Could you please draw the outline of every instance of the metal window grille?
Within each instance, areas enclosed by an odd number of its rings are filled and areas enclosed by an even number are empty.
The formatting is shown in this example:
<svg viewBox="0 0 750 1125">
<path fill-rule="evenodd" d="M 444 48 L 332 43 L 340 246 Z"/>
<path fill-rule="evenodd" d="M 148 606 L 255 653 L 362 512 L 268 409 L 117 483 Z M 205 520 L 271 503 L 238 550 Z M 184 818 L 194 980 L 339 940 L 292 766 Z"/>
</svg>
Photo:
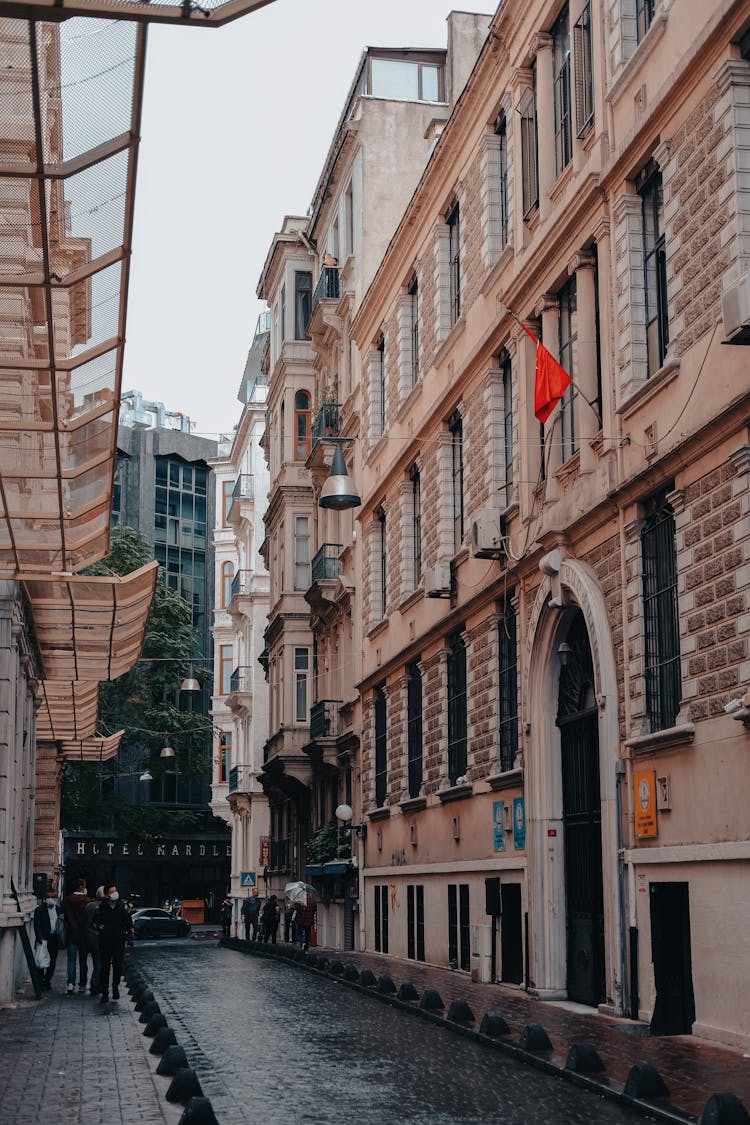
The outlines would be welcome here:
<svg viewBox="0 0 750 1125">
<path fill-rule="evenodd" d="M 385 804 L 387 793 L 387 753 L 386 730 L 386 698 L 383 686 L 376 688 L 375 697 L 374 717 L 375 721 L 375 802 L 378 809 Z"/>
<path fill-rule="evenodd" d="M 457 888 L 455 884 L 448 884 L 448 961 L 450 967 L 458 967 L 458 921 L 457 898 Z"/>
<path fill-rule="evenodd" d="M 461 314 L 461 286 L 460 263 L 460 218 L 459 205 L 456 201 L 446 219 L 449 230 L 449 267 L 451 325 L 455 324 Z"/>
<path fill-rule="evenodd" d="M 412 497 L 412 528 L 413 550 L 413 567 L 412 582 L 414 590 L 418 587 L 422 578 L 422 533 L 421 524 L 422 520 L 421 509 L 421 484 L 419 470 L 415 466 L 411 471 Z"/>
<path fill-rule="evenodd" d="M 413 798 L 419 796 L 423 780 L 423 731 L 422 726 L 423 714 L 422 678 L 418 664 L 414 663 L 408 667 L 407 708 L 407 764 L 409 797 Z"/>
<path fill-rule="evenodd" d="M 516 615 L 513 607 L 509 605 L 499 623 L 499 713 L 500 763 L 501 772 L 512 770 L 518 749 L 517 663 L 517 640 Z"/>
<path fill-rule="evenodd" d="M 654 9 L 655 5 L 654 0 L 636 0 L 636 31 L 638 44 L 640 43 L 648 31 L 654 18 Z"/>
<path fill-rule="evenodd" d="M 509 222 L 508 207 L 508 165 L 507 132 L 505 117 L 501 117 L 496 126 L 495 131 L 499 141 L 499 180 L 498 184 L 500 208 L 500 235 L 502 247 L 505 248 L 508 242 L 508 226 Z"/>
<path fill-rule="evenodd" d="M 510 492 L 513 481 L 513 402 L 512 377 L 512 365 L 510 357 L 506 356 L 502 361 L 503 413 L 504 445 L 504 464 L 506 491 L 506 504 L 509 500 Z"/>
<path fill-rule="evenodd" d="M 448 426 L 452 436 L 451 450 L 452 462 L 452 503 L 454 538 L 454 554 L 460 550 L 463 542 L 464 530 L 464 475 L 462 418 L 456 414 Z"/>
<path fill-rule="evenodd" d="M 655 509 L 644 521 L 641 534 L 643 573 L 646 699 L 647 713 L 652 733 L 674 726 L 681 702 L 681 689 L 678 600 L 677 595 L 677 565 L 674 516 L 670 507 L 663 498 L 655 504 Z"/>
<path fill-rule="evenodd" d="M 570 77 L 570 36 L 568 8 L 566 4 L 552 29 L 553 51 L 553 81 L 555 128 L 556 169 L 558 176 L 570 162 L 572 158 L 572 131 Z"/>
<path fill-rule="evenodd" d="M 577 135 L 580 139 L 589 131 L 594 119 L 593 51 L 591 12 L 591 4 L 588 0 L 573 28 L 576 117 Z"/>
<path fill-rule="evenodd" d="M 424 886 L 407 884 L 407 958 L 421 961 L 425 961 L 424 932 Z"/>
<path fill-rule="evenodd" d="M 663 197 L 661 174 L 647 171 L 643 175 L 643 184 L 639 188 L 642 200 L 646 334 L 648 376 L 653 375 L 663 364 L 669 340 L 665 237 L 663 230 Z"/>
<path fill-rule="evenodd" d="M 415 276 L 409 288 L 409 295 L 411 299 L 411 327 L 410 331 L 411 347 L 411 371 L 412 385 L 415 385 L 419 377 L 419 302 L 418 281 Z"/>
<path fill-rule="evenodd" d="M 448 767 L 449 781 L 451 785 L 456 783 L 457 778 L 465 774 L 467 767 L 467 709 L 466 686 L 466 648 L 462 638 L 458 635 L 451 642 L 447 665 L 448 697 L 447 701 L 448 739 Z"/>
<path fill-rule="evenodd" d="M 577 302 L 576 279 L 574 274 L 559 293 L 560 314 L 559 319 L 559 359 L 561 364 L 571 377 L 575 379 L 574 370 L 574 355 L 577 338 L 576 325 Z M 572 382 L 568 387 L 560 403 L 560 415 L 562 451 L 563 462 L 569 459 L 578 449 L 578 439 L 575 420 L 577 392 Z"/>
<path fill-rule="evenodd" d="M 518 107 L 520 119 L 522 166 L 522 202 L 524 219 L 528 219 L 534 209 L 538 207 L 539 199 L 538 174 L 538 151 L 536 97 L 536 73 L 534 68 L 534 88 L 525 90 Z"/>
</svg>

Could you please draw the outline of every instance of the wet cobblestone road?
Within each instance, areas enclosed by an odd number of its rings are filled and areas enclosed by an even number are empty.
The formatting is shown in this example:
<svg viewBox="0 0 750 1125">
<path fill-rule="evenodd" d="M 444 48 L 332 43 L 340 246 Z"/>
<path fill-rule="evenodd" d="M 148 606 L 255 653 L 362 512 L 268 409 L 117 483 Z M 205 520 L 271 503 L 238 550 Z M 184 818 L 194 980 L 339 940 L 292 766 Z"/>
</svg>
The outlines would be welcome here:
<svg viewBox="0 0 750 1125">
<path fill-rule="evenodd" d="M 506 1058 L 496 1052 L 325 979 L 283 963 L 242 956 L 230 950 L 191 943 L 139 949 L 133 957 L 152 984 L 164 1011 L 199 1078 L 221 1125 L 263 1121 L 271 1125 L 296 1122 L 334 1123 L 355 1122 L 359 1125 L 489 1123 L 508 1125 L 622 1125 L 646 1120 L 633 1111 Z"/>
</svg>

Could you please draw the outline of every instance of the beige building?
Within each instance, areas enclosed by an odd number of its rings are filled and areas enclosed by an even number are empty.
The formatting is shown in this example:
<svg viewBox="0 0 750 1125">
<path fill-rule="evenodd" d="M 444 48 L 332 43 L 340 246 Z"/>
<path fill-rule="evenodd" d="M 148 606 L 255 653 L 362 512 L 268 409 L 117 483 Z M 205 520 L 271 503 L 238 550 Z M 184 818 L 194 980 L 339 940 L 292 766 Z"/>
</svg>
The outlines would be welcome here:
<svg viewBox="0 0 750 1125">
<path fill-rule="evenodd" d="M 212 463 L 216 489 L 215 565 L 214 650 L 214 688 L 211 713 L 214 726 L 212 811 L 232 826 L 231 896 L 234 901 L 234 921 L 239 924 L 241 900 L 249 894 L 251 879 L 260 887 L 263 868 L 268 862 L 268 802 L 258 780 L 262 767 L 263 749 L 267 736 L 267 694 L 260 662 L 269 604 L 269 581 L 260 552 L 264 536 L 263 514 L 268 490 L 268 471 L 260 442 L 264 431 L 267 384 L 262 364 L 268 340 L 268 315 L 261 313 L 237 395 L 243 410 L 232 438 L 220 443 L 219 456 Z"/>
<path fill-rule="evenodd" d="M 745 796 L 750 768 L 750 444 L 748 435 L 750 302 L 747 180 L 750 4 L 723 0 L 709 9 L 697 0 L 573 0 L 566 4 L 505 0 L 351 327 L 360 369 L 355 479 L 362 496 L 357 528 L 355 599 L 364 631 L 360 688 L 362 800 L 368 826 L 364 872 L 366 947 L 513 983 L 545 999 L 565 998 L 649 1021 L 660 1032 L 690 1032 L 745 1046 L 750 1042 L 748 926 L 750 922 L 750 814 Z M 541 429 L 534 406 L 536 348 L 518 319 L 535 333 L 575 380 Z"/>
</svg>

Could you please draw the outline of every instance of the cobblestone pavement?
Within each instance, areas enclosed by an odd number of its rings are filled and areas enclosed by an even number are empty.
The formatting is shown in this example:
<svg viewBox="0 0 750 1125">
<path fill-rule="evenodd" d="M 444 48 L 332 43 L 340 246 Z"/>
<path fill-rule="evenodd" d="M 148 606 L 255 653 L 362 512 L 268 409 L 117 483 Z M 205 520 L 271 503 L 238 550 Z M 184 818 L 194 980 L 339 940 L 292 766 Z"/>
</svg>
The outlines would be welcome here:
<svg viewBox="0 0 750 1125">
<path fill-rule="evenodd" d="M 191 946 L 137 949 L 136 957 L 201 1082 L 221 1125 L 263 1121 L 270 1125 L 303 1122 L 368 1125 L 429 1125 L 626 1125 L 645 1120 L 631 1110 L 512 1060 L 488 1048 L 345 987 L 339 982 L 316 975 L 286 963 L 245 956 L 230 949 Z"/>
<path fill-rule="evenodd" d="M 14 1006 L 0 1009 L 0 1122 L 4 1125 L 38 1125 L 42 1122 L 69 1125 L 176 1125 L 183 1109 L 164 1100 L 168 1080 L 154 1075 L 158 1058 L 148 1055 L 148 1043 L 123 984 L 120 1001 L 101 1007 L 90 994 L 65 995 L 64 953 L 59 959 L 52 990 L 39 1001 L 21 998 Z"/>
<path fill-rule="evenodd" d="M 737 1095 L 750 1111 L 750 1060 L 739 1051 L 689 1036 L 651 1038 L 645 1025 L 626 1020 L 613 1019 L 578 1005 L 534 1000 L 521 990 L 506 986 L 473 983 L 467 974 L 373 953 L 347 953 L 318 948 L 317 952 L 342 961 L 355 963 L 359 969 L 369 968 L 377 975 L 388 972 L 398 986 L 410 980 L 421 993 L 427 988 L 435 988 L 448 1007 L 452 999 L 466 998 L 478 1021 L 487 1010 L 498 1010 L 512 1028 L 514 1043 L 526 1025 L 537 1024 L 544 1026 L 553 1045 L 552 1060 L 564 1065 L 569 1045 L 580 1042 L 594 1043 L 606 1067 L 606 1073 L 612 1084 L 621 1087 L 634 1063 L 647 1061 L 658 1070 L 670 1091 L 670 1103 L 684 1113 L 700 1117 L 711 1094 L 729 1091 Z"/>
</svg>

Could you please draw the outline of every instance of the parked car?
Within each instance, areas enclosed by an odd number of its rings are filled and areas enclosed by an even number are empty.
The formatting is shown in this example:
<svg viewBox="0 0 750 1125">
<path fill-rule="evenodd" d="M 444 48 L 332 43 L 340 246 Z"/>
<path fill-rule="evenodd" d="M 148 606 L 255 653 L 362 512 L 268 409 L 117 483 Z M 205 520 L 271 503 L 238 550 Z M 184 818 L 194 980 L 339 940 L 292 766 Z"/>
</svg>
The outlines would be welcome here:
<svg viewBox="0 0 750 1125">
<path fill-rule="evenodd" d="M 133 911 L 132 917 L 134 936 L 137 939 L 168 937 L 185 937 L 189 935 L 191 928 L 190 924 L 186 919 L 172 915 L 168 912 L 160 908 L 145 907 Z"/>
</svg>

